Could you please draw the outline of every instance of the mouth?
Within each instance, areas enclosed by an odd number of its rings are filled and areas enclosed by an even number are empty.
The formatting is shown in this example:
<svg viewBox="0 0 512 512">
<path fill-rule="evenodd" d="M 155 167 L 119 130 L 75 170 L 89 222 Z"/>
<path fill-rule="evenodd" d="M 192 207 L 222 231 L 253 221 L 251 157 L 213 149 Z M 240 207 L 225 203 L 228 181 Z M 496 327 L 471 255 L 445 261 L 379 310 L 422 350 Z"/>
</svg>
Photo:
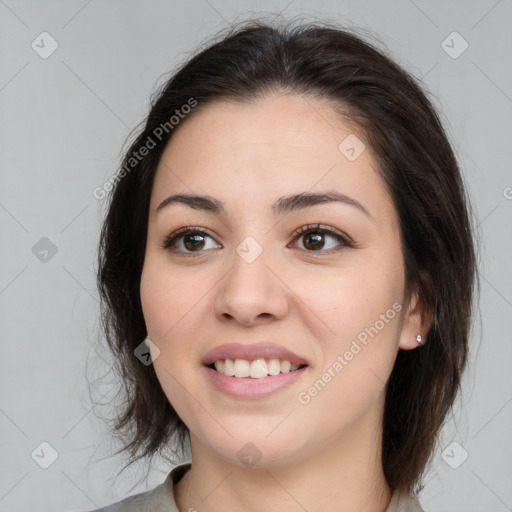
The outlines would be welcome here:
<svg viewBox="0 0 512 512">
<path fill-rule="evenodd" d="M 289 360 L 273 358 L 269 359 L 260 358 L 255 360 L 241 359 L 219 359 L 206 366 L 222 375 L 236 379 L 263 379 L 282 374 L 292 373 L 307 367 L 307 364 L 292 364 Z"/>
</svg>

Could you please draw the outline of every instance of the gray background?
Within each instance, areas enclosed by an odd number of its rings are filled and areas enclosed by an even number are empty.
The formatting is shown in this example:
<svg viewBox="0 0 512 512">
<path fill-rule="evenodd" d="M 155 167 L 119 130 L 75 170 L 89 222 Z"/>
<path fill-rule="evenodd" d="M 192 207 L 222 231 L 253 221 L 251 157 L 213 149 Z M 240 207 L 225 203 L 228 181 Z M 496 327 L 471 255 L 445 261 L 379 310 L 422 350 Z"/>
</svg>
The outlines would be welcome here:
<svg viewBox="0 0 512 512">
<path fill-rule="evenodd" d="M 459 511 L 500 512 L 512 509 L 512 444 L 510 433 L 512 410 L 510 319 L 512 312 L 511 236 L 512 188 L 510 140 L 512 113 L 511 32 L 512 6 L 510 0 L 460 1 L 273 1 L 198 0 L 149 2 L 84 0 L 35 2 L 0 0 L 0 82 L 2 185 L 0 194 L 1 256 L 0 294 L 2 338 L 0 421 L 0 510 L 64 511 L 92 509 L 161 483 L 170 468 L 161 461 L 150 470 L 146 481 L 133 486 L 146 473 L 143 467 L 134 468 L 113 479 L 124 463 L 120 457 L 105 458 L 114 447 L 97 416 L 106 415 L 116 388 L 108 373 L 109 364 L 96 354 L 98 327 L 98 296 L 95 286 L 95 252 L 104 204 L 93 197 L 93 191 L 115 172 L 125 139 L 145 115 L 149 96 L 169 72 L 206 38 L 233 20 L 268 12 L 289 18 L 299 14 L 330 19 L 376 32 L 398 62 L 424 82 L 440 109 L 462 165 L 482 237 L 479 270 L 483 289 L 472 337 L 472 360 L 464 381 L 464 394 L 445 429 L 420 499 L 427 512 Z M 52 48 L 44 30 L 58 42 L 58 49 L 46 59 L 39 54 Z M 39 466 L 52 462 L 52 448 L 59 455 L 46 470 Z M 87 381 L 99 381 L 89 396 Z M 91 399 L 107 404 L 92 410 Z M 58 251 L 53 254 L 44 238 L 48 238 Z M 30 45 L 39 43 L 38 54 Z M 469 47 L 459 55 L 466 40 Z"/>
</svg>

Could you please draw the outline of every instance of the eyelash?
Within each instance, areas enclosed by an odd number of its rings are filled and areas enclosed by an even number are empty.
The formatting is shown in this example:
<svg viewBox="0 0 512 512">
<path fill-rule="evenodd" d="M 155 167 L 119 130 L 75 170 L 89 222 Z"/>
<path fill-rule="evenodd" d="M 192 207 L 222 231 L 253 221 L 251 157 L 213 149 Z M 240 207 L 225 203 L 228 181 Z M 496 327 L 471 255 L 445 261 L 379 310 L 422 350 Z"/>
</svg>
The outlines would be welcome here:
<svg viewBox="0 0 512 512">
<path fill-rule="evenodd" d="M 342 235 L 330 227 L 325 226 L 323 227 L 319 224 L 309 224 L 297 229 L 293 234 L 294 240 L 302 236 L 307 233 L 317 233 L 328 234 L 334 237 L 338 242 L 342 244 L 343 248 L 316 251 L 304 250 L 309 253 L 330 254 L 334 252 L 339 252 L 347 248 L 352 248 L 356 245 L 347 236 Z M 167 250 L 172 253 L 179 254 L 186 257 L 195 257 L 197 253 L 198 255 L 206 251 L 188 252 L 184 252 L 171 248 L 174 242 L 180 238 L 188 234 L 194 234 L 205 235 L 212 238 L 207 232 L 197 227 L 185 227 L 177 230 L 166 237 L 161 245 L 163 249 Z"/>
</svg>

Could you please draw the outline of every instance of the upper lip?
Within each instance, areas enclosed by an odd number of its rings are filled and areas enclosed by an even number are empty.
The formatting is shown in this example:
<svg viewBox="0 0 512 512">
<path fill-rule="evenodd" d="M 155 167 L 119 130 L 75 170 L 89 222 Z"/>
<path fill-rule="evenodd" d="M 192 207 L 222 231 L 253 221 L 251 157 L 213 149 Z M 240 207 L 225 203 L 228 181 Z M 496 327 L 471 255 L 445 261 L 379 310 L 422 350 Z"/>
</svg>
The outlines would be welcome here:
<svg viewBox="0 0 512 512">
<path fill-rule="evenodd" d="M 226 344 L 216 347 L 208 352 L 203 359 L 203 364 L 208 366 L 219 360 L 232 359 L 230 360 L 243 359 L 251 361 L 258 359 L 271 359 L 288 360 L 291 364 L 302 365 L 308 365 L 307 360 L 282 346 L 269 342 L 248 343 L 234 343 Z"/>
</svg>

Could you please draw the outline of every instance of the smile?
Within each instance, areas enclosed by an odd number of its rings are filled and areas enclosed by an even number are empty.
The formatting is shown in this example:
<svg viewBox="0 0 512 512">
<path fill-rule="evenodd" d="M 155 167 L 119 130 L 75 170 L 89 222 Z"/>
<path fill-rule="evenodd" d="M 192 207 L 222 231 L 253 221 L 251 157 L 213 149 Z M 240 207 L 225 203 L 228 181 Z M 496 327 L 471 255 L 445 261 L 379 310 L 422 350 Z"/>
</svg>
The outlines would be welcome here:
<svg viewBox="0 0 512 512">
<path fill-rule="evenodd" d="M 251 361 L 244 359 L 220 359 L 211 364 L 209 368 L 214 369 L 219 373 L 229 377 L 259 379 L 271 376 L 290 373 L 306 366 L 305 364 L 301 365 L 293 364 L 288 360 L 270 359 L 259 358 Z"/>
</svg>

